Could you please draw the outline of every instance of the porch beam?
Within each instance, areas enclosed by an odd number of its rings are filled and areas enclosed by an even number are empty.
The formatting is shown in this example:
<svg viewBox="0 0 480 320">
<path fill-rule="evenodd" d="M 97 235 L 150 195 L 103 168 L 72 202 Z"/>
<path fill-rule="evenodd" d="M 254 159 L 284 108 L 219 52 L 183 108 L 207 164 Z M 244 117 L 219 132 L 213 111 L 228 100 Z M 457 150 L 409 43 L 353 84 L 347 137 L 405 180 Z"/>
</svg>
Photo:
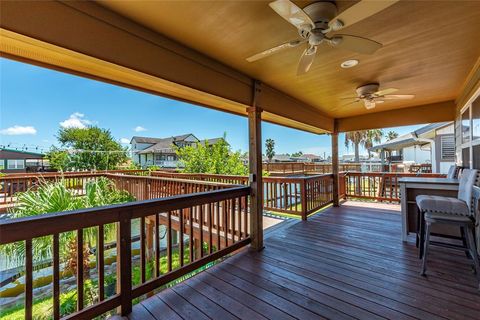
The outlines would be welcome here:
<svg viewBox="0 0 480 320">
<path fill-rule="evenodd" d="M 333 184 L 333 206 L 338 208 L 339 204 L 339 165 L 338 142 L 338 130 L 337 123 L 335 120 L 334 130 L 332 134 L 331 133 L 332 153 L 332 162 Z"/>
<path fill-rule="evenodd" d="M 258 251 L 263 249 L 263 190 L 262 167 L 262 155 L 261 124 L 261 117 L 262 109 L 257 106 L 258 100 L 262 90 L 261 84 L 255 80 L 252 98 L 252 106 L 247 109 L 248 116 L 249 148 L 249 179 L 251 191 L 250 200 L 250 224 L 251 250 Z"/>
<path fill-rule="evenodd" d="M 373 113 L 351 117 L 338 119 L 338 132 L 346 132 L 350 131 L 394 127 L 399 126 L 431 123 L 447 121 L 454 121 L 455 117 L 456 103 L 452 100 L 406 108 L 405 108 Z"/>
</svg>

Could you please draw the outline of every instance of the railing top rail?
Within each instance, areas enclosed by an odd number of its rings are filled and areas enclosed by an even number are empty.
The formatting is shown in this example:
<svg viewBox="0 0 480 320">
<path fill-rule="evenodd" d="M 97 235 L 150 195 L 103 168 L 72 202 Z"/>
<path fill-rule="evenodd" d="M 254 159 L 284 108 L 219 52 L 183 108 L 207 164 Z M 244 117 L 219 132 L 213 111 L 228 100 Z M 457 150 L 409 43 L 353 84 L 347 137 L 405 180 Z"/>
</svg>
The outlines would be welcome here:
<svg viewBox="0 0 480 320">
<path fill-rule="evenodd" d="M 52 213 L 48 213 L 37 216 L 13 219 L 7 219 L 0 222 L 0 245 L 54 234 L 111 223 L 120 221 L 122 219 L 133 219 L 148 216 L 160 212 L 166 212 L 219 201 L 249 195 L 251 187 L 245 186 L 221 190 L 211 191 L 185 195 L 180 195 L 157 199 L 138 201 L 122 204 L 99 207 L 70 211 Z"/>
<path fill-rule="evenodd" d="M 205 185 L 212 186 L 231 186 L 236 184 L 217 182 L 199 180 L 185 179 L 184 179 L 164 177 L 150 176 L 144 176 L 126 175 L 108 174 L 104 174 L 104 176 L 109 177 L 113 177 L 122 179 L 123 178 L 135 179 L 140 180 L 155 180 L 164 181 L 181 182 L 187 184 Z"/>
</svg>

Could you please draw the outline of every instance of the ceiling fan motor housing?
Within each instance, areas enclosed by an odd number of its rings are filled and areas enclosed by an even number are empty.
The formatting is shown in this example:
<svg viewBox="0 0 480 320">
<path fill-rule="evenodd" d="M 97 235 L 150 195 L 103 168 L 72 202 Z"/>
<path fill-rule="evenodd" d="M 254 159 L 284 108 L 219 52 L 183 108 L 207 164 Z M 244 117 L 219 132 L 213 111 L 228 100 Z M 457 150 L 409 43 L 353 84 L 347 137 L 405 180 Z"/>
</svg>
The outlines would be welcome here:
<svg viewBox="0 0 480 320">
<path fill-rule="evenodd" d="M 377 92 L 379 88 L 379 84 L 377 83 L 372 83 L 364 85 L 363 85 L 357 88 L 356 91 L 358 97 L 365 98 L 372 95 L 373 93 Z"/>
<path fill-rule="evenodd" d="M 315 25 L 315 29 L 326 30 L 329 28 L 328 23 L 337 16 L 337 8 L 335 4 L 331 2 L 321 1 L 315 2 L 310 4 L 303 8 L 303 10 L 311 19 Z"/>
</svg>

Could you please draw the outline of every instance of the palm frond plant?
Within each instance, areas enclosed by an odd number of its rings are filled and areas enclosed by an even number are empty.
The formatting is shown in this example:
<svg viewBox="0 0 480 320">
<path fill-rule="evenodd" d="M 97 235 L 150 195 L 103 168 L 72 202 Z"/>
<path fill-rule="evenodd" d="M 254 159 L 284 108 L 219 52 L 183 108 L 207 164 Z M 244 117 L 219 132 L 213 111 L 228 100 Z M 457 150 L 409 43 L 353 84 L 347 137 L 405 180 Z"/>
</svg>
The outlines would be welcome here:
<svg viewBox="0 0 480 320">
<path fill-rule="evenodd" d="M 88 182 L 85 187 L 85 196 L 78 196 L 75 191 L 67 188 L 66 184 L 63 179 L 52 182 L 41 181 L 36 189 L 32 189 L 18 194 L 15 206 L 8 211 L 11 218 L 20 218 L 36 216 L 47 213 L 77 210 L 81 209 L 130 202 L 136 199 L 127 192 L 116 189 L 112 181 L 104 177 L 100 178 Z M 75 232 L 66 232 L 59 235 L 60 257 L 67 257 L 66 266 L 73 268 L 72 273 L 75 274 L 76 258 L 76 252 L 71 250 L 76 247 L 76 236 Z M 32 243 L 33 255 L 35 259 L 43 261 L 52 257 L 52 236 L 46 236 L 33 239 Z M 16 263 L 20 265 L 25 261 L 25 245 L 24 241 L 5 245 L 0 247 L 0 251 L 6 256 L 8 260 Z M 97 235 L 96 228 L 86 228 L 84 231 L 84 240 L 86 245 L 85 252 L 89 252 L 91 242 L 95 244 Z M 116 231 L 115 224 L 109 224 L 104 226 L 105 234 L 107 238 L 112 237 Z M 85 266 L 89 265 L 89 256 L 84 254 L 86 261 L 83 262 Z"/>
</svg>

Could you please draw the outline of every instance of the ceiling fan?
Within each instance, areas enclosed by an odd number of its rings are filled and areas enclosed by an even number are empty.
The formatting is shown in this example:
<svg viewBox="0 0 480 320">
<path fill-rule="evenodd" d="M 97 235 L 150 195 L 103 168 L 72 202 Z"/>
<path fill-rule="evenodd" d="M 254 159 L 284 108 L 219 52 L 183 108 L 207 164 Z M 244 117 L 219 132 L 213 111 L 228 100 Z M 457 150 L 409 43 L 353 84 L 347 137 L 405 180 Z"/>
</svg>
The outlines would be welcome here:
<svg viewBox="0 0 480 320">
<path fill-rule="evenodd" d="M 277 0 L 270 3 L 269 5 L 274 11 L 291 24 L 298 29 L 299 35 L 302 38 L 287 42 L 249 57 L 245 60 L 253 62 L 289 48 L 293 48 L 305 43 L 308 45 L 301 56 L 298 66 L 297 75 L 306 73 L 310 68 L 314 60 L 319 45 L 323 43 L 327 43 L 334 47 L 341 48 L 364 54 L 372 54 L 383 46 L 381 44 L 372 40 L 357 36 L 342 34 L 335 34 L 331 36 L 326 36 L 331 32 L 342 29 L 369 17 L 383 10 L 400 0 L 385 0 L 381 1 L 363 0 L 359 2 L 337 15 L 337 7 L 333 2 L 321 1 L 312 3 L 302 9 L 297 6 L 289 0 Z"/>
<path fill-rule="evenodd" d="M 416 96 L 412 95 L 394 95 L 390 94 L 399 90 L 395 88 L 390 88 L 379 90 L 379 83 L 369 83 L 371 84 L 362 85 L 356 89 L 357 96 L 353 97 L 343 98 L 344 99 L 355 99 L 351 102 L 346 104 L 346 105 L 362 101 L 366 109 L 371 109 L 375 108 L 376 104 L 383 103 L 387 100 L 403 100 L 412 99 Z"/>
</svg>

